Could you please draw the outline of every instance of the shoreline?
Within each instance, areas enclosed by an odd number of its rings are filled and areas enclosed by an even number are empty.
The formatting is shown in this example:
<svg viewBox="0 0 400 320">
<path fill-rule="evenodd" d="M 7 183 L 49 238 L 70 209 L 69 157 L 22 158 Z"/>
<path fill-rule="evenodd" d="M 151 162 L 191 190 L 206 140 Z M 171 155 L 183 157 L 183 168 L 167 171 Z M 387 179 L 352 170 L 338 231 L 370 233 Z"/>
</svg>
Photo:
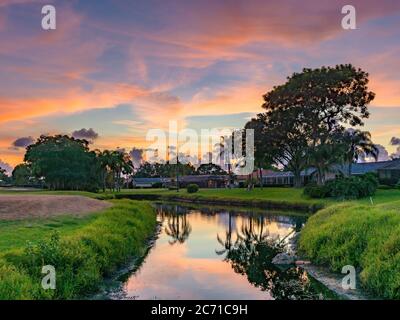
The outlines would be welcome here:
<svg viewBox="0 0 400 320">
<path fill-rule="evenodd" d="M 263 209 L 282 210 L 297 210 L 306 213 L 315 213 L 319 210 L 324 208 L 325 206 L 321 204 L 313 204 L 293 203 L 281 201 L 265 200 L 241 200 L 230 198 L 224 199 L 202 198 L 194 196 L 167 195 L 138 193 L 136 194 L 125 194 L 115 194 L 113 198 L 118 199 L 141 200 L 154 201 L 168 201 L 199 204 L 210 205 L 226 205 L 238 207 L 247 207 Z"/>
</svg>

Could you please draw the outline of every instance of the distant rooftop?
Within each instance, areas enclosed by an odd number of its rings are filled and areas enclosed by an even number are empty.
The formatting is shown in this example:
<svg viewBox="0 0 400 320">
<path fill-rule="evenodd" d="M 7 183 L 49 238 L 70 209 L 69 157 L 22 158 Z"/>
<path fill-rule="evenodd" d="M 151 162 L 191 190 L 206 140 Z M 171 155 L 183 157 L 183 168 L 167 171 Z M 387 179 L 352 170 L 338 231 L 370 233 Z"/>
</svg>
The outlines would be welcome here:
<svg viewBox="0 0 400 320">
<path fill-rule="evenodd" d="M 396 169 L 400 170 L 400 159 L 395 160 L 374 162 L 357 163 L 353 163 L 351 169 L 351 175 L 361 175 L 370 172 L 376 172 L 380 169 L 384 169 L 391 170 Z M 265 178 L 292 177 L 295 175 L 290 171 L 278 171 L 274 172 L 272 171 L 265 175 L 264 176 Z M 346 174 L 348 170 L 348 165 L 335 165 L 332 167 L 333 171 L 340 172 Z M 308 168 L 300 172 L 302 176 L 310 176 L 316 172 L 316 168 Z"/>
</svg>

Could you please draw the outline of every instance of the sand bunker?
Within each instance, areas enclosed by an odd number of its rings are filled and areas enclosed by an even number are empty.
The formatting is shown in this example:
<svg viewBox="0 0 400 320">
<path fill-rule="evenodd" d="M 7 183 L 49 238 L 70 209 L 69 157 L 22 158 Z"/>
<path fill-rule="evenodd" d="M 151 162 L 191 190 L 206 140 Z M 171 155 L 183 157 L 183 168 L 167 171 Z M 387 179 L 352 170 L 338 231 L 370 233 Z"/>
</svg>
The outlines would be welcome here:
<svg viewBox="0 0 400 320">
<path fill-rule="evenodd" d="M 58 216 L 65 214 L 79 216 L 98 211 L 110 207 L 111 203 L 104 201 L 89 198 L 81 196 L 55 195 L 0 195 L 0 220 L 13 220 L 31 218 L 42 218 Z"/>
</svg>

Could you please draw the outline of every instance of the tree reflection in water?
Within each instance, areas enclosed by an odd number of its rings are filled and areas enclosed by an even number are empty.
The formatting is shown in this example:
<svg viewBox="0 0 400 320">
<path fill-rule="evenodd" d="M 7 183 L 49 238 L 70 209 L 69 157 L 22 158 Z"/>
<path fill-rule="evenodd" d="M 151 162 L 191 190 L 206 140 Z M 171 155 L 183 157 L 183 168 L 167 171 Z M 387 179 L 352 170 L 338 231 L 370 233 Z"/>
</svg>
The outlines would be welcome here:
<svg viewBox="0 0 400 320">
<path fill-rule="evenodd" d="M 165 227 L 165 233 L 172 238 L 168 241 L 172 245 L 176 243 L 184 243 L 188 238 L 192 230 L 191 226 L 187 220 L 187 210 L 183 209 L 184 208 L 178 206 L 174 206 L 174 210 L 171 210 L 171 208 L 167 208 L 170 210 L 160 210 L 159 214 L 163 219 L 167 218 L 167 223 Z"/>
<path fill-rule="evenodd" d="M 272 263 L 272 259 L 278 254 L 285 250 L 285 245 L 282 239 L 270 237 L 268 230 L 268 221 L 266 221 L 264 216 L 255 217 L 251 216 L 241 227 L 240 232 L 236 232 L 236 240 L 232 243 L 232 217 L 230 212 L 229 217 L 229 224 L 224 242 L 218 235 L 217 240 L 223 246 L 223 250 L 216 250 L 217 254 L 221 255 L 225 254 L 224 261 L 230 263 L 234 271 L 239 274 L 245 275 L 250 283 L 264 291 L 268 291 L 274 299 L 317 299 L 320 297 L 314 293 L 307 274 L 299 268 L 295 267 L 287 268 L 282 269 Z"/>
</svg>

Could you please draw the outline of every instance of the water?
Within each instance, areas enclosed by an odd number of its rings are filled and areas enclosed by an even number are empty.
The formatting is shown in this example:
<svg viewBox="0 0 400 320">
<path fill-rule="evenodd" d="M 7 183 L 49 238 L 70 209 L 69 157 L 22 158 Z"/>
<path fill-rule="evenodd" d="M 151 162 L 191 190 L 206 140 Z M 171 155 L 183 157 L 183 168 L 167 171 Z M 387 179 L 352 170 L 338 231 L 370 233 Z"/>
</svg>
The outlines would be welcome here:
<svg viewBox="0 0 400 320">
<path fill-rule="evenodd" d="M 291 237 L 302 227 L 306 220 L 303 216 L 276 214 L 270 214 L 263 212 L 242 211 L 238 209 L 219 209 L 207 207 L 194 208 L 170 204 L 156 204 L 160 229 L 157 239 L 138 269 L 128 276 L 121 287 L 107 295 L 113 299 L 293 299 L 314 299 L 321 298 L 321 292 L 303 270 L 297 267 L 279 268 L 271 263 L 272 258 L 279 252 L 291 250 Z"/>
</svg>

